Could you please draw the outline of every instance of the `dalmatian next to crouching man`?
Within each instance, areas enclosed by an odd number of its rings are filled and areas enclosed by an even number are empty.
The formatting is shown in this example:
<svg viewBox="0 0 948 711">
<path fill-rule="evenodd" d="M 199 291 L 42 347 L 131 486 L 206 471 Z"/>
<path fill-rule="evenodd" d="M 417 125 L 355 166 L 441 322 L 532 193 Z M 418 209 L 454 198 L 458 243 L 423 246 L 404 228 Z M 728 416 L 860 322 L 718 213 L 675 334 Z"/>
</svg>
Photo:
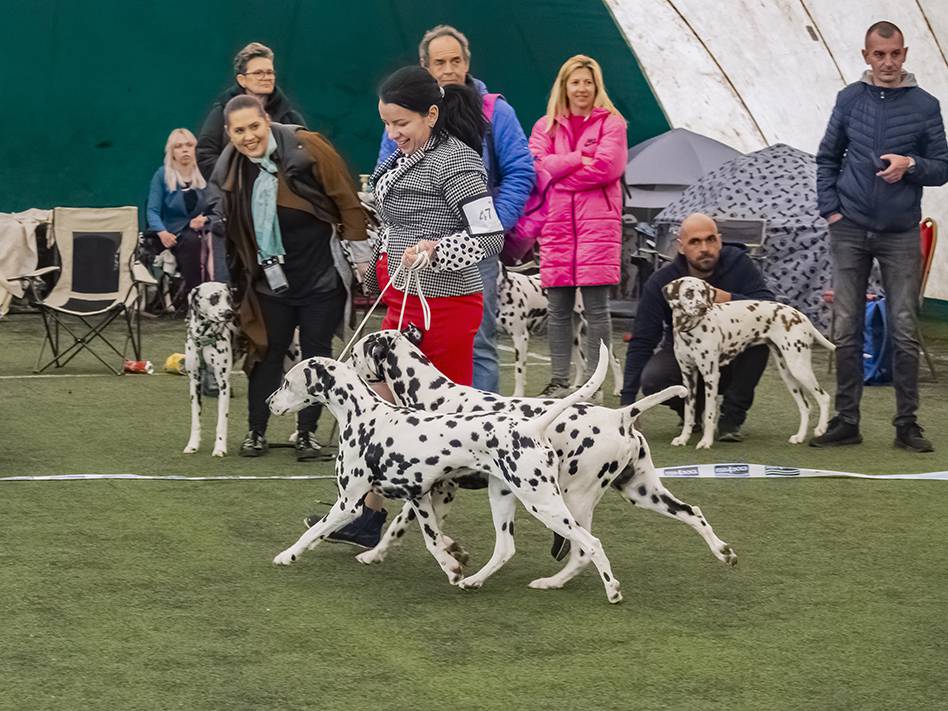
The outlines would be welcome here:
<svg viewBox="0 0 948 711">
<path fill-rule="evenodd" d="M 633 427 L 639 414 L 673 397 L 685 396 L 683 386 L 672 386 L 619 410 L 581 403 L 566 408 L 547 432 L 559 460 L 558 482 L 565 503 L 580 525 L 590 531 L 595 507 L 610 485 L 632 504 L 681 521 L 694 529 L 704 540 L 715 557 L 730 565 L 736 565 L 737 557 L 730 545 L 718 538 L 700 510 L 679 500 L 664 487 L 656 472 L 645 437 Z M 417 347 L 422 335 L 419 329 L 410 327 L 401 332 L 392 329 L 368 335 L 354 345 L 351 358 L 354 368 L 368 383 L 385 383 L 399 404 L 429 412 L 470 413 L 486 412 L 534 417 L 557 403 L 551 399 L 505 397 L 450 382 Z M 586 567 L 590 558 L 558 537 L 552 554 L 560 561 L 568 551 L 569 561 L 558 574 L 532 581 L 530 587 L 541 589 L 559 589 Z M 407 504 L 388 528 L 378 546 L 355 557 L 362 563 L 380 563 L 401 540 L 415 516 L 414 510 Z M 431 491 L 440 524 L 458 487 L 454 481 L 445 480 Z"/>
<path fill-rule="evenodd" d="M 695 420 L 695 401 L 700 374 L 705 387 L 704 432 L 697 449 L 712 447 L 717 420 L 717 398 L 720 367 L 728 363 L 747 348 L 756 345 L 767 344 L 778 366 L 780 375 L 799 408 L 800 420 L 798 431 L 788 439 L 793 445 L 803 442 L 807 431 L 810 408 L 806 395 L 810 396 L 819 406 L 819 418 L 814 432 L 817 437 L 825 432 L 828 424 L 830 397 L 820 386 L 813 372 L 811 358 L 814 341 L 831 352 L 836 347 L 818 331 L 804 314 L 790 306 L 774 302 L 749 300 L 714 303 L 714 288 L 704 280 L 693 277 L 681 277 L 663 287 L 663 293 L 672 311 L 675 354 L 688 392 L 685 403 L 682 433 L 671 442 L 675 446 L 687 445 Z"/>
<path fill-rule="evenodd" d="M 598 366 L 591 379 L 572 395 L 552 403 L 538 416 L 516 413 L 424 413 L 388 403 L 375 393 L 350 365 L 325 358 L 310 358 L 292 369 L 268 401 L 273 414 L 286 414 L 318 402 L 325 404 L 337 419 L 341 432 L 336 467 L 339 496 L 333 507 L 289 548 L 274 557 L 274 564 L 288 565 L 296 561 L 300 555 L 358 516 L 362 499 L 370 492 L 408 500 L 422 524 L 424 544 L 452 583 L 466 589 L 479 587 L 514 554 L 513 523 L 518 498 L 533 516 L 587 554 L 599 572 L 609 603 L 621 602 L 622 594 L 600 542 L 578 523 L 560 495 L 556 451 L 551 447 L 545 431 L 563 411 L 592 395 L 602 383 L 607 366 L 606 346 L 602 344 Z M 462 578 L 461 564 L 448 551 L 430 495 L 431 487 L 462 469 L 485 472 L 490 476 L 488 488 L 496 537 L 494 553 L 480 572 Z"/>
</svg>

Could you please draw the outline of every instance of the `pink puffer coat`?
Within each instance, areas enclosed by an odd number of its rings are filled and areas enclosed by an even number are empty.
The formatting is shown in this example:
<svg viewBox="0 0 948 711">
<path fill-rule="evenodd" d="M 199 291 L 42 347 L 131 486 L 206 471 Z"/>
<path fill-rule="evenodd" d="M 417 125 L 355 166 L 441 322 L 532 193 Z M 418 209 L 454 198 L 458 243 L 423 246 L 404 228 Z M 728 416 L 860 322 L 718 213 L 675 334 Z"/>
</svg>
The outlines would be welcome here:
<svg viewBox="0 0 948 711">
<path fill-rule="evenodd" d="M 545 220 L 540 239 L 540 274 L 542 287 L 611 285 L 620 282 L 622 227 L 622 190 L 620 182 L 627 161 L 628 151 L 625 121 L 604 108 L 595 108 L 585 123 L 574 150 L 570 148 L 572 131 L 568 117 L 558 117 L 550 134 L 545 131 L 546 117 L 541 117 L 534 125 L 529 142 L 538 176 L 538 185 L 548 184 L 545 201 Z M 590 165 L 583 165 L 583 156 L 593 158 Z"/>
</svg>

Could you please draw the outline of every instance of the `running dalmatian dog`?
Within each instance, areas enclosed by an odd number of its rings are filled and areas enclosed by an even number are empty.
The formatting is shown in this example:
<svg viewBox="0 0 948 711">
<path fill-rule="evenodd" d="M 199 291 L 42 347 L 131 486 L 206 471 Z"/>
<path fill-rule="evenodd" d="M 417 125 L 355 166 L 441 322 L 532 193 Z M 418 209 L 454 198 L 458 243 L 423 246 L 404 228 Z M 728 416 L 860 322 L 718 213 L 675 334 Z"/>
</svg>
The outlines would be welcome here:
<svg viewBox="0 0 948 711">
<path fill-rule="evenodd" d="M 227 452 L 228 419 L 230 395 L 230 376 L 233 366 L 233 341 L 236 330 L 235 321 L 235 312 L 229 286 L 219 282 L 206 282 L 192 289 L 189 296 L 189 308 L 185 349 L 185 367 L 188 375 L 191 407 L 191 428 L 190 437 L 184 450 L 185 454 L 197 452 L 200 446 L 201 434 L 200 418 L 202 407 L 201 380 L 201 366 L 202 362 L 212 375 L 219 390 L 216 434 L 212 456 L 223 457 Z"/>
<path fill-rule="evenodd" d="M 610 603 L 621 602 L 622 595 L 600 542 L 579 524 L 565 504 L 557 482 L 557 455 L 547 439 L 546 430 L 565 410 L 594 393 L 602 383 L 607 366 L 604 344 L 595 374 L 585 385 L 565 399 L 550 402 L 539 415 L 519 412 L 495 413 L 426 413 L 390 404 L 377 395 L 350 365 L 325 358 L 312 358 L 292 368 L 269 402 L 273 414 L 286 414 L 318 402 L 326 405 L 340 423 L 341 433 L 336 468 L 339 497 L 328 513 L 304 533 L 296 543 L 275 557 L 274 564 L 289 565 L 335 530 L 358 517 L 363 497 L 371 491 L 390 497 L 407 499 L 422 524 L 424 543 L 452 583 L 466 589 L 479 587 L 514 554 L 513 525 L 518 498 L 532 515 L 586 553 L 598 570 Z M 488 487 L 496 538 L 493 556 L 479 572 L 462 578 L 461 564 L 451 555 L 429 493 L 434 485 L 461 470 L 481 471 L 490 475 Z"/>
<path fill-rule="evenodd" d="M 825 432 L 828 424 L 830 397 L 820 386 L 813 372 L 811 360 L 813 342 L 833 352 L 836 347 L 817 330 L 806 316 L 792 307 L 777 302 L 746 300 L 714 303 L 714 288 L 705 281 L 692 277 L 683 277 L 669 283 L 662 290 L 672 311 L 675 354 L 687 389 L 682 433 L 671 442 L 675 446 L 687 445 L 695 420 L 695 398 L 699 374 L 705 383 L 705 406 L 703 436 L 697 445 L 698 449 L 711 447 L 717 422 L 717 398 L 720 368 L 749 347 L 766 343 L 775 359 L 781 376 L 799 408 L 800 420 L 798 431 L 788 439 L 791 444 L 804 442 L 811 408 L 805 395 L 810 396 L 819 406 L 819 418 L 813 433 L 818 436 Z"/>
<path fill-rule="evenodd" d="M 498 278 L 498 313 L 497 322 L 499 329 L 512 337 L 514 348 L 515 374 L 514 397 L 523 397 L 525 388 L 525 376 L 530 334 L 535 332 L 547 322 L 548 301 L 538 275 L 528 275 L 510 271 L 501 266 Z M 576 365 L 573 387 L 578 387 L 586 368 L 586 360 L 583 346 L 587 327 L 581 297 L 577 294 L 574 315 L 575 328 L 573 343 L 573 361 Z M 623 372 L 610 344 L 608 350 L 613 376 L 613 394 L 618 395 L 622 389 Z"/>
<path fill-rule="evenodd" d="M 681 502 L 665 488 L 656 473 L 645 437 L 633 427 L 638 415 L 671 397 L 684 396 L 685 388 L 676 385 L 619 410 L 584 404 L 574 404 L 560 414 L 547 434 L 559 460 L 558 482 L 564 501 L 580 526 L 590 531 L 595 506 L 610 485 L 631 503 L 688 524 L 702 537 L 715 557 L 732 566 L 738 561 L 732 547 L 718 538 L 698 507 Z M 417 347 L 422 333 L 411 326 L 403 334 L 395 330 L 382 331 L 363 338 L 352 349 L 352 363 L 359 375 L 368 382 L 385 382 L 400 405 L 437 413 L 491 413 L 533 417 L 558 405 L 558 400 L 505 397 L 455 384 L 442 375 Z M 356 557 L 361 563 L 380 563 L 394 546 L 398 545 L 416 515 L 411 506 L 405 506 L 389 527 L 377 547 Z M 570 545 L 568 563 L 558 574 L 533 581 L 529 586 L 540 589 L 560 588 L 584 569 L 590 558 L 577 548 Z M 440 523 L 458 487 L 453 481 L 444 481 L 431 492 Z M 565 554 L 567 549 L 554 544 L 554 555 Z"/>
</svg>

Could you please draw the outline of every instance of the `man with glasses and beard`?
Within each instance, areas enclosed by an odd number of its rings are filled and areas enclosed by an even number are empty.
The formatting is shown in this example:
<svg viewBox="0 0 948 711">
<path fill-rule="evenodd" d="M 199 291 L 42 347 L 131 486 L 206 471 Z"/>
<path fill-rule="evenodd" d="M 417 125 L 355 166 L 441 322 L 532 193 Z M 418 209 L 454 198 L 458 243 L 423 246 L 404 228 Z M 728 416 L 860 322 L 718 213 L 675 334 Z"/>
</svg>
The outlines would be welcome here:
<svg viewBox="0 0 948 711">
<path fill-rule="evenodd" d="M 704 214 L 694 213 L 681 223 L 677 240 L 679 254 L 672 262 L 653 274 L 644 285 L 627 354 L 621 402 L 624 406 L 635 401 L 640 387 L 644 395 L 650 395 L 670 386 L 682 384 L 682 376 L 673 349 L 672 312 L 662 293 L 663 286 L 686 275 L 703 279 L 715 288 L 715 303 L 721 303 L 733 300 L 774 300 L 774 295 L 766 285 L 763 275 L 741 245 L 723 244 L 715 222 Z M 765 369 L 769 353 L 767 345 L 750 347 L 721 369 L 720 393 L 723 397 L 717 436 L 718 441 L 737 442 L 744 439 L 741 427 L 753 402 L 754 391 Z M 679 397 L 665 403 L 682 416 L 684 403 Z M 703 406 L 703 388 L 699 388 L 696 406 L 699 419 Z"/>
</svg>

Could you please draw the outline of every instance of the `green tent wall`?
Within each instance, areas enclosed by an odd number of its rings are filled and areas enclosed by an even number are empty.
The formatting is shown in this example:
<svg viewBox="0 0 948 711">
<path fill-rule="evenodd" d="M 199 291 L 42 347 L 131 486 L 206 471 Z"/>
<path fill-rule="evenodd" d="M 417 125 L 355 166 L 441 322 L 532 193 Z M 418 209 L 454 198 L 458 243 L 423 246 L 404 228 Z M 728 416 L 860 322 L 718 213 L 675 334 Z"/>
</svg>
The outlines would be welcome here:
<svg viewBox="0 0 948 711">
<path fill-rule="evenodd" d="M 609 93 L 629 123 L 630 145 L 669 128 L 632 54 L 600 0 L 547 0 L 456 2 L 327 2 L 311 0 L 207 0 L 203 2 L 102 0 L 69 2 L 35 0 L 6 7 L 0 34 L 5 51 L 0 78 L 0 136 L 0 211 L 17 211 L 31 207 L 144 205 L 149 178 L 162 161 L 164 143 L 170 130 L 181 125 L 197 132 L 212 102 L 232 81 L 232 56 L 248 41 L 258 40 L 275 49 L 279 83 L 313 128 L 326 134 L 345 156 L 355 174 L 372 170 L 382 129 L 377 113 L 375 88 L 388 71 L 417 60 L 417 43 L 424 31 L 437 23 L 452 23 L 468 35 L 473 50 L 472 73 L 509 99 L 527 131 L 543 112 L 550 87 L 560 64 L 574 53 L 587 53 L 602 63 Z"/>
</svg>

